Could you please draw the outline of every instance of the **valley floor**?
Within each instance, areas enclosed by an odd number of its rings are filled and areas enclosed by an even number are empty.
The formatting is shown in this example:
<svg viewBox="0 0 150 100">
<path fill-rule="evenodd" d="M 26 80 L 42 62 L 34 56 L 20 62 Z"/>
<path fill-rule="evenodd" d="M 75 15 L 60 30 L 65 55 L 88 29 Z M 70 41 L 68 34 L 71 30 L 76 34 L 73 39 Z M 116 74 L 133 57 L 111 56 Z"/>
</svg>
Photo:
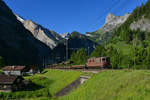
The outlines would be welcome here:
<svg viewBox="0 0 150 100">
<path fill-rule="evenodd" d="M 5 100 L 6 99 L 10 97 L 16 98 L 20 98 L 22 100 L 150 100 L 150 71 L 148 70 L 108 70 L 100 72 L 96 74 L 87 73 L 79 71 L 72 71 L 52 70 L 46 70 L 42 73 L 44 74 L 39 74 L 32 76 L 26 77 L 26 79 L 30 79 L 36 84 L 43 87 L 33 91 L 25 91 L 12 93 L 4 94 L 0 94 L 1 98 L 5 96 Z M 76 89 L 75 89 L 68 94 L 68 95 L 61 97 L 58 98 L 54 97 L 55 93 L 56 93 L 66 86 L 71 83 L 75 80 L 81 76 L 79 75 L 88 75 L 92 77 L 84 83 Z"/>
</svg>

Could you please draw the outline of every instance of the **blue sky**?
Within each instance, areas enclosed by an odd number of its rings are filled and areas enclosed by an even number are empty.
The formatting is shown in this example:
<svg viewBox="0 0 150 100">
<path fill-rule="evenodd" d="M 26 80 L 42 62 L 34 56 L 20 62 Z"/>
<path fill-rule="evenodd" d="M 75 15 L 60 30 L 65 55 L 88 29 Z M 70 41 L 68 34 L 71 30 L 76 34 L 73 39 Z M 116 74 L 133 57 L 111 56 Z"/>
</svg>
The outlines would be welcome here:
<svg viewBox="0 0 150 100">
<path fill-rule="evenodd" d="M 68 32 L 77 31 L 81 33 L 96 31 L 97 29 L 101 28 L 105 21 L 105 17 L 109 14 L 107 13 L 112 13 L 116 15 L 123 15 L 128 12 L 132 12 L 134 8 L 141 4 L 143 1 L 144 3 L 148 0 L 4 0 L 7 4 L 13 11 L 15 13 L 16 13 L 26 19 L 30 19 L 34 21 L 51 30 L 53 30 L 59 33 L 63 33 Z"/>
</svg>

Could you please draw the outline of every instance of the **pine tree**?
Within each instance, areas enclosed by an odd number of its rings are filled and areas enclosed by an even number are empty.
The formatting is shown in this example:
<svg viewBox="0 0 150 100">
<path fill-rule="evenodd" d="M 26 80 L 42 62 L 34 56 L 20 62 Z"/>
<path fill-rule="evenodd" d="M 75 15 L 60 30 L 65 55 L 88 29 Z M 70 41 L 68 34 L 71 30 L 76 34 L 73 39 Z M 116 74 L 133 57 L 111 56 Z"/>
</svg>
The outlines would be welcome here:
<svg viewBox="0 0 150 100">
<path fill-rule="evenodd" d="M 86 50 L 81 48 L 81 50 L 80 48 L 77 52 L 73 52 L 71 56 L 71 59 L 70 60 L 74 62 L 75 65 L 85 64 L 88 57 L 87 55 L 87 51 Z"/>
<path fill-rule="evenodd" d="M 100 45 L 98 46 L 97 46 L 95 50 L 91 53 L 91 57 L 101 57 L 106 55 L 105 52 L 106 51 L 104 47 Z"/>
</svg>

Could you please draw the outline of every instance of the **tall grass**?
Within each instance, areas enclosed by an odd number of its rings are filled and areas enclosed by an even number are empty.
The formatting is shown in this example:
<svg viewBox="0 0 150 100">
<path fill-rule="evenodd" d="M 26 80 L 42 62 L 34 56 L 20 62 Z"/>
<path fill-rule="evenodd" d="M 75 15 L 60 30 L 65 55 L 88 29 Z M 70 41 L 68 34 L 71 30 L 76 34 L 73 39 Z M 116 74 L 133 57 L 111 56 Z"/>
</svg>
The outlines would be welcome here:
<svg viewBox="0 0 150 100">
<path fill-rule="evenodd" d="M 96 75 L 95 75 L 84 84 L 76 90 L 73 91 L 68 95 L 55 100 L 150 100 L 150 71 L 138 70 L 129 70 L 127 71 L 110 71 L 102 72 Z"/>
</svg>

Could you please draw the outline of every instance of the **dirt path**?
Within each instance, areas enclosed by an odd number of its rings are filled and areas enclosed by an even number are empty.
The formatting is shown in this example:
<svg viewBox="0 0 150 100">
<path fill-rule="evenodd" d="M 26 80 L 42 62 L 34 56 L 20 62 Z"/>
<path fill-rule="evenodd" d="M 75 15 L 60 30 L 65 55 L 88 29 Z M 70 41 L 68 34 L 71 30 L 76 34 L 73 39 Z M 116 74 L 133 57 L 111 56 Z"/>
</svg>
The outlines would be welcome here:
<svg viewBox="0 0 150 100">
<path fill-rule="evenodd" d="M 79 78 L 64 88 L 54 95 L 57 97 L 64 96 L 70 93 L 72 90 L 77 88 L 81 85 L 87 80 L 91 77 L 88 76 L 80 76 L 80 78 Z"/>
</svg>

